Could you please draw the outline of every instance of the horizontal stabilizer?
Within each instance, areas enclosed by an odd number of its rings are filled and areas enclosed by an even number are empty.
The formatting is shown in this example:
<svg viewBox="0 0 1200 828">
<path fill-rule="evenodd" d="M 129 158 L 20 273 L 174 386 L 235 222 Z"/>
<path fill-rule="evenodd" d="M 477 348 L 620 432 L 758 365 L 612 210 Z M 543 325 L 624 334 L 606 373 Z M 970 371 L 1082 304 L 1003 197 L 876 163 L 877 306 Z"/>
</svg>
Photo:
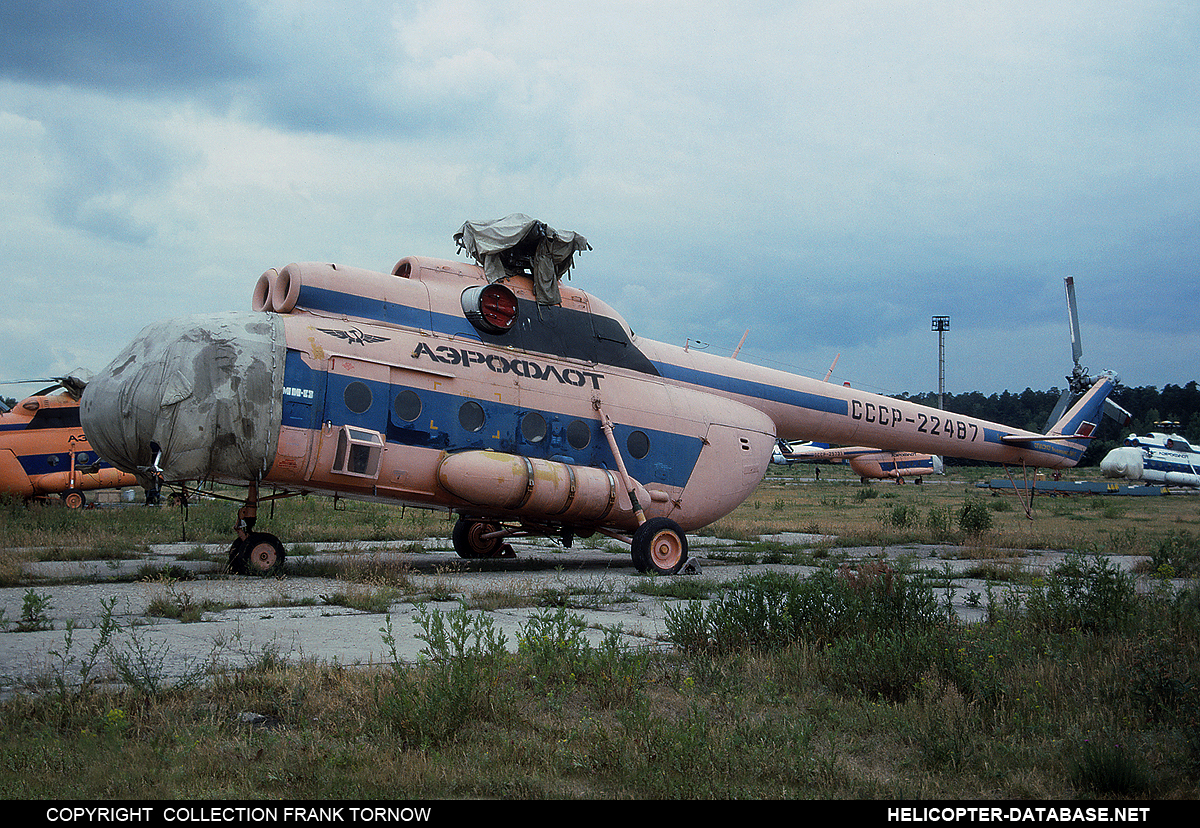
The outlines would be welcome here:
<svg viewBox="0 0 1200 828">
<path fill-rule="evenodd" d="M 1080 433 L 1072 435 L 1005 435 L 1000 438 L 1002 442 L 1015 444 L 1041 442 L 1044 441 L 1067 441 L 1088 440 L 1093 439 L 1096 435 L 1089 433 Z"/>
</svg>

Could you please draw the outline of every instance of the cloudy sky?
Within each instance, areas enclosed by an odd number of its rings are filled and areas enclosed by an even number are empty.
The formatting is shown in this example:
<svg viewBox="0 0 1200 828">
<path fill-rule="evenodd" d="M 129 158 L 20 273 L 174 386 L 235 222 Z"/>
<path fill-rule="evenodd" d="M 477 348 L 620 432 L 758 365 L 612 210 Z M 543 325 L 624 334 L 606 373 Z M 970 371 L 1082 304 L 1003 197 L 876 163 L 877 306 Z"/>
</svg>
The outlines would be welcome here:
<svg viewBox="0 0 1200 828">
<path fill-rule="evenodd" d="M 1075 276 L 1086 367 L 1118 370 L 1127 386 L 1183 384 L 1200 377 L 1196 278 L 1200 273 L 1200 3 L 1180 2 L 837 2 L 774 3 L 648 2 L 222 0 L 97 3 L 90 0 L 9 0 L 0 10 L 0 247 L 5 277 L 0 309 L 0 379 L 58 374 L 80 366 L 98 371 L 149 321 L 196 312 L 247 309 L 259 273 L 295 261 L 329 261 L 386 271 L 405 254 L 459 259 L 451 236 L 464 222 L 521 212 L 587 237 L 594 249 L 579 256 L 570 281 L 616 306 L 641 336 L 729 353 L 749 329 L 741 358 L 820 377 L 837 357 L 833 379 L 887 394 L 937 390 L 937 340 L 930 317 L 947 314 L 947 392 L 1061 388 L 1072 364 L 1063 278 Z"/>
</svg>

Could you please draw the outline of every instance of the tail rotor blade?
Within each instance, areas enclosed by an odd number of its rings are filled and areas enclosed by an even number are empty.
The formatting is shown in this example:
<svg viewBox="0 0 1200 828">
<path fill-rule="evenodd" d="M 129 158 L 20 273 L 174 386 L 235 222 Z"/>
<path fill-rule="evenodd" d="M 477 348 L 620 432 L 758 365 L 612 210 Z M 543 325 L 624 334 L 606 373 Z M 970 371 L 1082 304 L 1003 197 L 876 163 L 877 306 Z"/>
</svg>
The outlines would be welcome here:
<svg viewBox="0 0 1200 828">
<path fill-rule="evenodd" d="M 1122 407 L 1107 397 L 1104 402 L 1104 413 L 1122 426 L 1127 426 L 1131 419 L 1131 414 Z"/>
</svg>

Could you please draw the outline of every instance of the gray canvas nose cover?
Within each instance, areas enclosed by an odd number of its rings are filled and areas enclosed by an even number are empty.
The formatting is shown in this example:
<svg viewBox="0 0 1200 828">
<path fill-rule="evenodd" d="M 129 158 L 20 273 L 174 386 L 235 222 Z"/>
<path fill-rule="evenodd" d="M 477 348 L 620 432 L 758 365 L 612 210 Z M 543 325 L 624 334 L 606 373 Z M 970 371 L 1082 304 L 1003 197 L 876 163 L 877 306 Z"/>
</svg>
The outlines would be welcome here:
<svg viewBox="0 0 1200 828">
<path fill-rule="evenodd" d="M 239 312 L 165 320 L 145 327 L 136 339 L 86 386 L 81 402 L 81 422 L 92 447 L 113 466 L 145 476 L 160 449 L 158 465 L 166 481 L 210 479 L 237 481 L 259 479 L 269 468 L 275 455 L 282 410 L 282 392 L 286 347 L 282 322 L 276 314 Z"/>
</svg>

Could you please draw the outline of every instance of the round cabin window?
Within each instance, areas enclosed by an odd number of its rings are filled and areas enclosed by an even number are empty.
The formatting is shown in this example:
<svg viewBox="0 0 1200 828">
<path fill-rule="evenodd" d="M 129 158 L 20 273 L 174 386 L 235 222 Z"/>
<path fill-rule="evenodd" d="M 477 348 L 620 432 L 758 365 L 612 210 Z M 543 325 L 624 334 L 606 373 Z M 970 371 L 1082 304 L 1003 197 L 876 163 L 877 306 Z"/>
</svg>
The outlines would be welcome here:
<svg viewBox="0 0 1200 828">
<path fill-rule="evenodd" d="M 587 423 L 581 420 L 574 420 L 568 425 L 566 433 L 568 442 L 571 447 L 578 450 L 582 450 L 590 444 L 591 436 L 591 430 Z"/>
<path fill-rule="evenodd" d="M 370 388 L 364 383 L 360 381 L 354 381 L 347 386 L 344 392 L 344 401 L 347 409 L 356 414 L 362 414 L 369 410 L 373 400 Z"/>
<path fill-rule="evenodd" d="M 643 431 L 634 431 L 629 436 L 627 440 L 627 448 L 631 456 L 635 459 L 643 459 L 649 454 L 650 444 L 648 436 Z"/>
<path fill-rule="evenodd" d="M 481 405 L 474 401 L 467 401 L 460 407 L 459 416 L 459 421 L 462 428 L 467 431 L 472 432 L 479 432 L 483 427 L 485 419 L 485 414 Z"/>
<path fill-rule="evenodd" d="M 413 422 L 420 416 L 422 409 L 422 402 L 417 393 L 410 389 L 405 389 L 397 394 L 394 403 L 394 412 L 397 418 L 406 422 Z"/>
<path fill-rule="evenodd" d="M 547 436 L 547 422 L 543 416 L 537 412 L 528 412 L 522 417 L 520 426 L 522 436 L 528 443 L 539 443 Z"/>
</svg>

